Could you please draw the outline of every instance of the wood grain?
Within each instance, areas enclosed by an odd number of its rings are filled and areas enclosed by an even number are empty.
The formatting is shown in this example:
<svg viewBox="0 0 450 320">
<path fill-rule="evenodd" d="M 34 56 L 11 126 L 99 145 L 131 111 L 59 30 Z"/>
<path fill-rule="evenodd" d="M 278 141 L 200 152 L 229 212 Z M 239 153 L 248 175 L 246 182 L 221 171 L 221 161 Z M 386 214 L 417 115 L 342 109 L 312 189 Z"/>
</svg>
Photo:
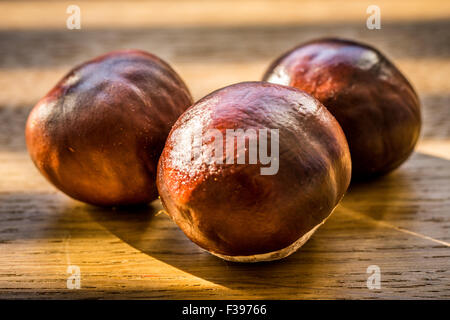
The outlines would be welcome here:
<svg viewBox="0 0 450 320">
<path fill-rule="evenodd" d="M 108 28 L 113 25 L 122 28 L 174 26 L 237 26 L 260 25 L 320 24 L 326 21 L 338 22 L 357 21 L 365 24 L 367 6 L 374 4 L 369 0 L 327 0 L 319 1 L 275 0 L 168 0 L 133 1 L 115 0 L 111 1 L 101 0 L 78 0 L 74 2 L 79 6 L 83 15 L 83 25 L 89 28 Z M 0 23 L 0 28 L 21 29 L 40 28 L 38 29 L 64 27 L 67 18 L 66 9 L 71 2 L 61 1 L 13 1 L 0 1 L 0 12 L 4 13 Z M 377 0 L 377 5 L 383 9 L 383 19 L 387 21 L 409 21 L 417 19 L 428 20 L 447 17 L 450 10 L 450 2 L 443 0 L 430 0 L 426 2 L 419 0 L 399 0 L 395 1 Z"/>
<path fill-rule="evenodd" d="M 82 31 L 70 32 L 60 25 L 64 17 L 49 14 L 59 12 L 62 4 L 45 1 L 32 10 L 29 2 L 1 2 L 0 19 L 0 198 L 0 298 L 60 298 L 243 299 L 389 299 L 450 298 L 450 120 L 448 71 L 450 67 L 449 16 L 447 2 L 427 2 L 415 9 L 406 2 L 393 5 L 386 4 L 388 20 L 379 31 L 368 31 L 358 8 L 350 4 L 340 9 L 333 0 L 335 14 L 345 17 L 332 19 L 331 13 L 310 2 L 305 2 L 311 9 L 308 20 L 297 21 L 304 13 L 286 13 L 285 4 L 278 7 L 269 1 L 250 20 L 241 14 L 227 20 L 220 12 L 231 14 L 236 3 L 221 2 L 215 7 L 211 1 L 190 17 L 178 20 L 181 11 L 170 14 L 174 2 L 156 2 L 165 14 L 150 23 L 143 14 L 132 20 L 125 17 L 138 9 L 152 8 L 139 1 L 117 25 L 106 24 L 107 18 L 119 15 L 121 2 L 116 0 L 103 19 L 95 22 L 94 13 L 109 3 L 100 1 L 90 4 L 80 1 L 91 12 Z M 144 208 L 100 209 L 70 199 L 52 187 L 35 169 L 26 152 L 23 133 L 25 120 L 31 107 L 72 66 L 101 53 L 118 48 L 139 48 L 153 52 L 168 60 L 187 82 L 195 97 L 199 98 L 217 88 L 234 82 L 258 79 L 271 60 L 285 50 L 304 40 L 325 35 L 338 35 L 363 40 L 377 46 L 393 58 L 418 89 L 423 105 L 423 129 L 417 152 L 398 170 L 378 180 L 352 186 L 334 214 L 298 252 L 281 261 L 258 264 L 233 264 L 218 259 L 191 243 L 161 210 L 159 200 Z M 81 290 L 69 290 L 66 285 L 68 265 L 78 265 L 81 270 Z M 381 290 L 369 290 L 366 285 L 368 265 L 378 265 L 381 270 Z M 32 15 L 43 8 L 50 12 L 41 25 Z M 245 13 L 255 1 L 243 1 L 240 7 Z M 185 0 L 180 6 L 194 8 L 198 1 Z M 268 10 L 279 15 L 269 19 L 263 14 Z M 216 12 L 216 19 L 211 18 L 211 12 Z"/>
<path fill-rule="evenodd" d="M 3 182 L 1 186 L 0 205 L 0 298 L 51 298 L 207 298 L 402 298 L 450 298 L 450 248 L 448 209 L 450 202 L 449 191 L 450 161 L 416 153 L 403 167 L 392 174 L 374 182 L 353 186 L 331 218 L 300 251 L 282 261 L 255 265 L 241 265 L 224 262 L 203 251 L 189 241 L 164 213 L 157 214 L 161 208 L 158 201 L 147 207 L 131 209 L 100 209 L 76 202 L 53 190 L 36 172 L 25 155 L 15 156 L 14 162 L 23 172 L 25 190 L 12 190 Z M 76 265 L 81 268 L 82 290 L 66 290 L 67 265 Z M 366 288 L 368 265 L 379 265 L 382 273 L 382 289 L 373 291 Z"/>
</svg>

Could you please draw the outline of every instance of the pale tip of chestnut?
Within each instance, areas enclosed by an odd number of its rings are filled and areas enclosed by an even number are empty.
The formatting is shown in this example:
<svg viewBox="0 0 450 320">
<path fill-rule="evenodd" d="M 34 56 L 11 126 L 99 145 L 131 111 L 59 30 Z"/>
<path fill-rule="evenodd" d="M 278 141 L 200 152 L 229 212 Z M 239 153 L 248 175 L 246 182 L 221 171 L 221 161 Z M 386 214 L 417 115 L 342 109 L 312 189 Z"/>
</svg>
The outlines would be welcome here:
<svg viewBox="0 0 450 320">
<path fill-rule="evenodd" d="M 208 251 L 213 255 L 218 257 L 224 260 L 232 262 L 245 263 L 267 262 L 272 261 L 279 260 L 289 256 L 294 253 L 308 241 L 312 235 L 316 232 L 318 228 L 324 224 L 329 217 L 328 217 L 322 221 L 322 222 L 306 233 L 290 245 L 282 249 L 276 251 L 260 254 L 244 256 L 234 256 L 224 255 Z"/>
</svg>

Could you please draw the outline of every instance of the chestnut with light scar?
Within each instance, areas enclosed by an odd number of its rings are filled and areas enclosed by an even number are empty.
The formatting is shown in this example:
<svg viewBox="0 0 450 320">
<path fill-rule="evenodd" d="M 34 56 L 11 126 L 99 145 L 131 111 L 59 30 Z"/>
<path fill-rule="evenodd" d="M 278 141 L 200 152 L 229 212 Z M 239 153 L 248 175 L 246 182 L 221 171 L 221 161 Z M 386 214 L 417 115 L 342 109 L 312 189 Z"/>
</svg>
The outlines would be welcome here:
<svg viewBox="0 0 450 320">
<path fill-rule="evenodd" d="M 168 214 L 192 241 L 212 254 L 226 260 L 238 262 L 255 262 L 281 259 L 291 254 L 301 247 L 330 215 L 345 193 L 350 182 L 351 170 L 350 154 L 345 136 L 337 121 L 320 102 L 308 94 L 295 88 L 263 82 L 245 82 L 226 87 L 210 94 L 191 106 L 176 122 L 169 135 L 158 165 L 157 184 L 162 202 Z M 226 132 L 230 130 L 257 131 L 263 127 L 278 132 L 276 136 L 279 169 L 274 174 L 264 175 L 260 170 L 264 164 L 257 160 L 255 164 L 236 160 L 238 154 L 249 160 L 251 153 L 247 144 L 259 145 L 261 137 L 257 135 L 249 135 L 245 144 L 234 144 L 234 161 L 208 161 L 204 158 L 193 158 L 192 162 L 179 161 L 189 148 L 185 138 L 194 130 Z M 213 139 L 202 139 L 201 146 L 202 154 L 212 154 L 217 147 Z M 266 145 L 272 145 L 273 136 L 267 136 Z"/>
</svg>

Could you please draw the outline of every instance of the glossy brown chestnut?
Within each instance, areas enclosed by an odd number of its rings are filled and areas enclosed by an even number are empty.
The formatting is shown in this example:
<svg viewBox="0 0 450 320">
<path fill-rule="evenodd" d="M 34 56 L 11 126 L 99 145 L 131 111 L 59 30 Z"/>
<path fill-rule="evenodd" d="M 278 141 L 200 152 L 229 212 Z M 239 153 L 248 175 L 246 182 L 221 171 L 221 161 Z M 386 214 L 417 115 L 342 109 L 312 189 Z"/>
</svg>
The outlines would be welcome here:
<svg viewBox="0 0 450 320">
<path fill-rule="evenodd" d="M 181 79 L 169 65 L 154 55 L 133 49 L 108 53 L 87 62 L 73 69 L 44 97 L 39 101 L 30 114 L 26 126 L 26 140 L 29 152 L 33 161 L 42 174 L 59 189 L 73 198 L 95 205 L 108 206 L 147 203 L 158 196 L 155 182 L 157 162 L 171 127 L 181 113 L 192 104 L 192 99 L 187 88 Z"/>
<path fill-rule="evenodd" d="M 386 173 L 394 169 L 404 162 L 412 152 L 418 139 L 421 125 L 420 104 L 418 97 L 410 83 L 386 57 L 373 47 L 352 41 L 337 39 L 320 39 L 303 44 L 291 50 L 272 63 L 262 79 L 274 83 L 293 86 L 311 94 L 323 103 L 339 122 L 347 138 L 352 158 L 352 179 L 363 179 Z"/>
<path fill-rule="evenodd" d="M 280 259 L 297 250 L 327 218 L 343 196 L 349 184 L 351 171 L 351 161 L 346 139 L 337 121 L 318 100 L 295 88 L 262 82 L 245 82 L 226 87 L 210 94 L 193 105 L 178 119 L 170 133 L 158 164 L 157 186 L 166 211 L 190 239 L 204 249 L 226 260 L 248 262 Z M 261 153 L 262 144 L 262 130 L 278 130 L 278 137 L 271 131 L 267 136 L 267 145 L 273 160 L 278 161 L 278 170 L 263 174 L 261 169 L 270 166 L 262 162 L 260 153 L 255 163 L 250 162 L 250 144 L 255 141 Z M 197 156 L 190 158 L 191 151 L 193 132 L 200 132 L 202 136 L 201 143 L 197 142 Z M 242 129 L 246 143 L 241 145 L 233 137 L 229 145 L 228 130 L 233 132 Z M 223 135 L 223 151 L 216 153 L 216 136 L 208 136 L 211 129 Z M 217 159 L 209 162 L 207 155 L 214 155 Z M 252 128 L 258 135 L 248 134 Z"/>
</svg>

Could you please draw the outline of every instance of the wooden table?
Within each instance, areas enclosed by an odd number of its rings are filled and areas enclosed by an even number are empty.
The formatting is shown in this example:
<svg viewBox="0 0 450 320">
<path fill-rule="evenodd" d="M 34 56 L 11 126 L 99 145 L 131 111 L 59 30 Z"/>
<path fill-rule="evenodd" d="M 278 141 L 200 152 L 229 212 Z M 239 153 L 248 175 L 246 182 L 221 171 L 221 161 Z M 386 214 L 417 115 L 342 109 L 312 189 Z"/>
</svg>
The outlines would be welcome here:
<svg viewBox="0 0 450 320">
<path fill-rule="evenodd" d="M 65 28 L 66 2 L 0 1 L 0 298 L 55 298 L 250 299 L 417 298 L 450 299 L 450 85 L 448 79 L 450 72 L 450 9 L 448 1 L 400 2 L 377 1 L 382 11 L 382 30 L 367 30 L 365 8 L 371 3 L 363 1 L 326 1 L 318 5 L 314 2 L 186 1 L 134 2 L 76 1 L 82 11 L 82 29 L 70 31 Z M 155 53 L 171 63 L 188 84 L 196 98 L 225 85 L 241 81 L 259 79 L 268 63 L 282 52 L 302 41 L 324 35 L 335 35 L 363 40 L 374 45 L 391 57 L 417 88 L 423 104 L 423 127 L 421 139 L 414 154 L 400 169 L 374 182 L 352 186 L 328 222 L 296 253 L 282 261 L 259 264 L 233 264 L 217 259 L 191 243 L 161 210 L 160 202 L 156 201 L 149 207 L 126 210 L 100 209 L 72 200 L 55 189 L 36 171 L 27 154 L 23 134 L 25 120 L 33 104 L 52 87 L 61 76 L 77 63 L 110 50 L 122 48 L 139 48 Z M 381 289 L 369 290 L 366 284 L 369 265 L 378 265 L 381 271 Z M 68 269 L 71 265 L 79 266 L 81 274 L 81 289 L 67 289 Z"/>
</svg>

